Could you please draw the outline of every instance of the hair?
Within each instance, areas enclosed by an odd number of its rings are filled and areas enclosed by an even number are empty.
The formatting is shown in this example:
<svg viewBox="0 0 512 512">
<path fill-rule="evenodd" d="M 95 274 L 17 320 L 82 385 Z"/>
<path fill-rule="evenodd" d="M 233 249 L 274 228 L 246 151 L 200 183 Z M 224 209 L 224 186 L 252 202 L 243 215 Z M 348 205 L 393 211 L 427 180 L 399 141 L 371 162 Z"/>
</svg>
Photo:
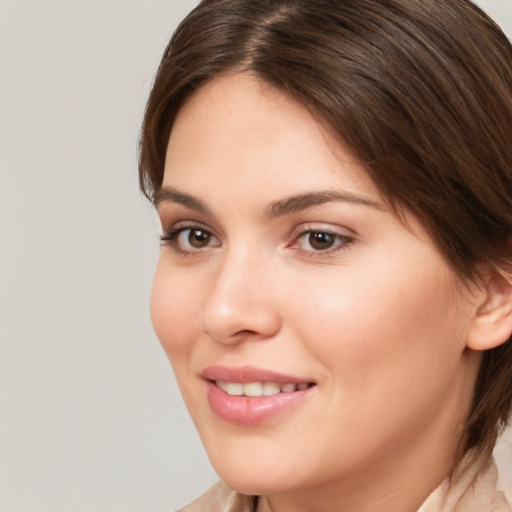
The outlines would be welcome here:
<svg viewBox="0 0 512 512">
<path fill-rule="evenodd" d="M 480 279 L 482 265 L 511 281 L 510 243 L 512 230 L 512 46 L 497 25 L 469 0 L 203 0 L 179 25 L 165 51 L 148 100 L 140 138 L 139 171 L 141 189 L 151 201 L 162 184 L 167 145 L 177 112 L 192 93 L 212 78 L 232 73 L 247 73 L 277 88 L 301 103 L 353 149 L 399 219 L 408 210 L 420 220 L 456 274 L 468 282 Z M 484 353 L 464 431 L 465 449 L 491 453 L 499 434 L 509 421 L 512 405 L 512 340 Z"/>
</svg>

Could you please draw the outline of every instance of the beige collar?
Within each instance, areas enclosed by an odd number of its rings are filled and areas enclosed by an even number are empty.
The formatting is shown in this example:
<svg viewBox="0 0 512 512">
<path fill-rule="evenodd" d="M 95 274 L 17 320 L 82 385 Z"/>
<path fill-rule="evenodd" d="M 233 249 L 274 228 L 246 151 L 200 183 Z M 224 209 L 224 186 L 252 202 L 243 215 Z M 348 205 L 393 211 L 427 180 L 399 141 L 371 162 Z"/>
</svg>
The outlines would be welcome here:
<svg viewBox="0 0 512 512">
<path fill-rule="evenodd" d="M 481 459 L 463 469 L 456 477 L 456 481 L 452 482 L 450 478 L 445 479 L 439 487 L 431 494 L 417 512 L 510 512 L 510 507 L 503 493 L 496 490 L 498 471 L 494 461 L 490 459 Z"/>
</svg>

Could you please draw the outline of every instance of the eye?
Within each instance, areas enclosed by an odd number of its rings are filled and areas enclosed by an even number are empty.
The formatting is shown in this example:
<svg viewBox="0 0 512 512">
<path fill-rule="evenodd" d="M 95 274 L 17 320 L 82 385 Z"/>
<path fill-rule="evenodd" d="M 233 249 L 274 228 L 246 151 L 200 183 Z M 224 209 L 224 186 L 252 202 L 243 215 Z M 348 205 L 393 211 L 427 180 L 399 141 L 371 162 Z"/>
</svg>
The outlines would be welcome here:
<svg viewBox="0 0 512 512">
<path fill-rule="evenodd" d="M 310 254 L 324 253 L 331 253 L 348 247 L 353 242 L 353 238 L 351 237 L 330 231 L 316 230 L 308 230 L 300 233 L 296 238 L 294 243 L 292 244 L 292 248 L 296 248 L 303 252 Z"/>
<path fill-rule="evenodd" d="M 333 234 L 325 232 L 311 232 L 306 236 L 307 242 L 312 249 L 317 250 L 325 250 L 330 249 L 334 244 L 337 238 Z"/>
<path fill-rule="evenodd" d="M 164 234 L 161 238 L 162 244 L 169 245 L 178 252 L 185 253 L 190 253 L 197 252 L 210 247 L 220 246 L 220 242 L 218 238 L 213 235 L 210 231 L 200 226 L 192 226 L 188 227 L 184 226 L 173 228 L 169 233 Z"/>
</svg>

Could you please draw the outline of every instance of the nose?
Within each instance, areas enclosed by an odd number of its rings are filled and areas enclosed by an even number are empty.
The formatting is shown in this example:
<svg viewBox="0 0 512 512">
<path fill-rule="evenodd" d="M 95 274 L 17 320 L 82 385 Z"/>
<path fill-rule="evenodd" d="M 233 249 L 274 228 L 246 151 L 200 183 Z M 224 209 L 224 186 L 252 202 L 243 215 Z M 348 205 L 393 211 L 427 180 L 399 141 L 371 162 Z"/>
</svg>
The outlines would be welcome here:
<svg viewBox="0 0 512 512">
<path fill-rule="evenodd" d="M 226 255 L 215 271 L 210 290 L 207 294 L 202 308 L 201 317 L 202 330 L 214 340 L 221 343 L 237 343 L 249 339 L 267 339 L 276 335 L 281 327 L 281 318 L 276 299 L 276 288 L 272 281 L 273 275 L 271 262 L 266 263 L 264 259 L 252 257 L 242 251 L 238 253 Z"/>
</svg>

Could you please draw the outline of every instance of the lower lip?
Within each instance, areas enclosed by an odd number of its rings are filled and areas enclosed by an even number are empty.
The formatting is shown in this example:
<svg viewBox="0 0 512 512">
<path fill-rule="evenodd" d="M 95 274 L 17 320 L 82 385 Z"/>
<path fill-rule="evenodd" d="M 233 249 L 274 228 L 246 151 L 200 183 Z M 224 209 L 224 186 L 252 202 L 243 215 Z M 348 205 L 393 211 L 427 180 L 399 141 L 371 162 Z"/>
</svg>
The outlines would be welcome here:
<svg viewBox="0 0 512 512">
<path fill-rule="evenodd" d="M 207 381 L 208 393 L 208 400 L 211 407 L 216 414 L 226 421 L 238 425 L 257 425 L 268 421 L 304 400 L 310 393 L 312 387 L 302 390 L 286 393 L 282 392 L 274 395 L 257 397 L 237 396 L 233 396 L 228 394 L 219 388 L 216 384 L 211 381 Z"/>
</svg>

